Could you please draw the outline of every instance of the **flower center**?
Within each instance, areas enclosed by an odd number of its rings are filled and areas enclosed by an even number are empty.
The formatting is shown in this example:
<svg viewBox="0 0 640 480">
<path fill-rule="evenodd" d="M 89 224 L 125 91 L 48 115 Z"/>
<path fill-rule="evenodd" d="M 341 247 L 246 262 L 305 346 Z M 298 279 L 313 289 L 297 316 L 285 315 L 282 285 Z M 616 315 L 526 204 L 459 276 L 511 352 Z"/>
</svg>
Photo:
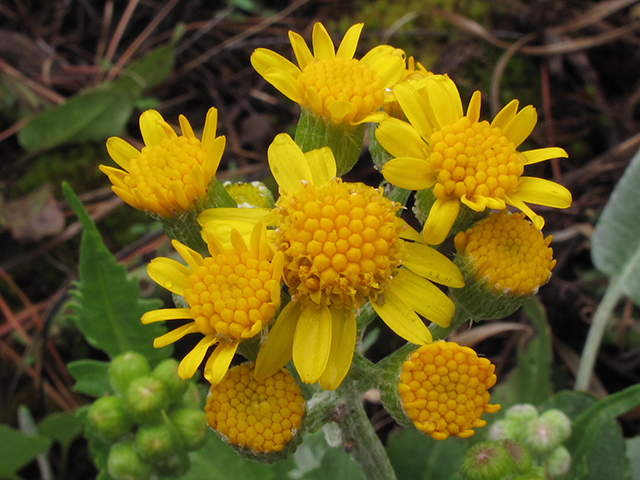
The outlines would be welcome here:
<svg viewBox="0 0 640 480">
<path fill-rule="evenodd" d="M 518 294 L 534 294 L 540 286 L 546 283 L 556 262 L 552 257 L 553 252 L 549 245 L 553 237 L 543 238 L 543 234 L 528 222 L 523 213 L 508 214 L 504 211 L 489 216 L 470 229 L 457 235 L 455 241 L 458 252 L 470 259 L 476 270 L 475 278 L 486 279 L 487 283 L 497 290 L 507 289 Z"/>
<path fill-rule="evenodd" d="M 384 101 L 384 91 L 382 79 L 372 71 L 369 66 L 357 60 L 334 57 L 334 58 L 312 61 L 304 69 L 298 78 L 304 89 L 304 103 L 312 108 L 315 114 L 329 118 L 333 118 L 329 106 L 336 101 L 351 103 L 353 111 L 341 121 L 350 122 L 356 117 L 366 115 L 376 110 L 382 106 Z M 308 94 L 310 89 L 315 90 L 315 94 Z M 321 105 L 317 100 L 318 95 Z"/>
<path fill-rule="evenodd" d="M 144 147 L 138 157 L 130 160 L 129 173 L 123 180 L 136 196 L 143 199 L 151 197 L 169 210 L 186 209 L 184 198 L 175 198 L 174 190 L 183 191 L 188 205 L 197 197 L 203 197 L 206 193 L 207 185 L 197 176 L 192 174 L 196 166 L 202 167 L 206 156 L 200 140 L 183 136 L 170 139 L 165 137 L 160 144 L 150 147 Z"/>
<path fill-rule="evenodd" d="M 324 185 L 318 187 L 306 184 L 288 194 L 283 194 L 276 203 L 281 218 L 277 232 L 277 242 L 285 254 L 284 278 L 292 293 L 292 298 L 311 302 L 318 305 L 336 303 L 357 309 L 370 294 L 380 291 L 391 276 L 391 272 L 401 264 L 399 235 L 401 227 L 395 223 L 396 213 L 400 207 L 384 197 L 380 191 L 360 183 L 344 183 L 337 178 Z"/>
<path fill-rule="evenodd" d="M 238 254 L 232 250 L 224 254 L 204 258 L 203 263 L 189 277 L 189 287 L 185 289 L 184 296 L 199 331 L 204 334 L 218 334 L 218 340 L 222 342 L 230 342 L 255 335 L 275 314 L 277 303 L 273 298 L 279 298 L 280 292 L 279 281 L 273 278 L 273 268 L 267 260 L 259 260 L 249 250 Z"/>
<path fill-rule="evenodd" d="M 285 369 L 261 381 L 257 381 L 253 374 L 253 366 L 245 363 L 231 368 L 222 381 L 212 388 L 205 407 L 207 422 L 212 428 L 228 438 L 230 443 L 243 446 L 259 452 L 279 451 L 295 436 L 300 425 L 304 411 L 304 400 L 300 390 L 292 376 Z"/>
<path fill-rule="evenodd" d="M 445 126 L 439 131 L 432 134 L 429 141 L 431 152 L 428 159 L 437 174 L 437 182 L 432 190 L 436 198 L 461 198 L 466 195 L 467 199 L 477 195 L 494 198 L 502 198 L 517 187 L 519 179 L 525 168 L 513 143 L 506 138 L 500 128 L 493 127 L 486 121 L 471 124 L 468 117 L 463 117 L 452 125 Z"/>
<path fill-rule="evenodd" d="M 398 389 L 405 412 L 417 428 L 437 440 L 441 440 L 453 435 L 464 438 L 474 435 L 472 428 L 485 426 L 486 422 L 480 419 L 483 413 L 492 413 L 498 410 L 501 406 L 488 404 L 491 394 L 486 390 L 496 384 L 495 366 L 486 358 L 478 358 L 476 352 L 467 347 L 462 347 L 452 342 L 439 341 L 432 344 L 423 346 L 412 353 L 408 361 L 403 363 Z"/>
</svg>

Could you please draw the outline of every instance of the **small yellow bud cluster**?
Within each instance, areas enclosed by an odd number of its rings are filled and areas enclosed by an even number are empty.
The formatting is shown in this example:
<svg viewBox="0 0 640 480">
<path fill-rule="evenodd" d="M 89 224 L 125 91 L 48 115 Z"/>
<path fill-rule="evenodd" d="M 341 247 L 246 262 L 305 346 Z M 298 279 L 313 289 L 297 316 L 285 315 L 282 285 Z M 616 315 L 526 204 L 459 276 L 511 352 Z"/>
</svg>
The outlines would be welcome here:
<svg viewBox="0 0 640 480">
<path fill-rule="evenodd" d="M 368 65 L 357 60 L 337 57 L 318 60 L 312 60 L 299 75 L 298 80 L 304 90 L 304 103 L 310 106 L 313 112 L 317 115 L 332 119 L 331 105 L 335 102 L 346 102 L 352 104 L 352 111 L 339 121 L 350 122 L 357 116 L 367 115 L 381 107 L 384 101 L 384 91 L 382 79 L 376 75 Z"/>
<path fill-rule="evenodd" d="M 475 271 L 474 276 L 479 280 L 484 279 L 491 288 L 502 291 L 506 289 L 516 294 L 526 295 L 537 292 L 539 287 L 547 282 L 556 263 L 550 245 L 552 237 L 543 238 L 543 234 L 528 221 L 523 213 L 508 214 L 505 210 L 491 215 L 466 231 L 458 233 L 455 238 L 455 244 L 459 254 L 468 260 Z"/>
<path fill-rule="evenodd" d="M 422 346 L 411 354 L 410 358 L 403 363 L 398 389 L 405 412 L 416 428 L 437 440 L 443 440 L 452 435 L 465 438 L 474 434 L 472 428 L 485 426 L 486 422 L 480 419 L 483 413 L 495 413 L 501 406 L 489 404 L 490 395 L 488 391 L 496 382 L 495 367 L 487 358 L 479 358 L 475 351 L 467 347 L 462 347 L 452 342 L 439 341 L 432 344 Z"/>
<path fill-rule="evenodd" d="M 198 331 L 206 335 L 214 333 L 219 335 L 218 340 L 224 343 L 226 337 L 227 343 L 231 343 L 232 339 L 248 338 L 258 333 L 261 329 L 273 316 L 279 303 L 280 291 L 280 283 L 272 263 L 266 260 L 259 260 L 253 252 L 246 251 L 239 254 L 236 250 L 230 250 L 225 254 L 219 254 L 213 257 L 205 257 L 201 266 L 197 267 L 188 278 L 189 287 L 185 289 L 184 297 L 190 308 L 190 313 L 196 324 Z"/>
<path fill-rule="evenodd" d="M 517 187 L 519 179 L 524 170 L 524 163 L 520 158 L 513 143 L 504 135 L 500 128 L 493 127 L 486 121 L 471 124 L 468 117 L 463 117 L 452 125 L 445 126 L 439 131 L 432 134 L 429 143 L 432 152 L 428 159 L 438 177 L 433 189 L 434 196 L 438 198 L 454 197 L 461 198 L 465 196 L 469 198 L 476 194 L 487 197 L 502 198 Z"/>
<path fill-rule="evenodd" d="M 278 227 L 278 243 L 285 254 L 284 278 L 294 298 L 310 298 L 314 304 L 338 303 L 353 308 L 359 307 L 372 292 L 380 290 L 391 277 L 391 272 L 401 264 L 399 235 L 401 227 L 396 223 L 396 213 L 399 206 L 384 197 L 380 191 L 360 183 L 343 183 L 339 178 L 318 187 L 308 184 L 280 197 L 276 204 L 281 217 Z"/>
<path fill-rule="evenodd" d="M 261 381 L 254 379 L 254 368 L 252 364 L 245 363 L 231 368 L 219 384 L 211 387 L 205 408 L 208 425 L 228 439 L 229 443 L 250 449 L 256 452 L 274 452 L 282 450 L 287 443 L 295 437 L 301 424 L 305 406 L 305 402 L 300 390 L 292 376 L 284 369 Z"/>
<path fill-rule="evenodd" d="M 239 208 L 271 208 L 273 205 L 272 199 L 272 195 L 267 188 L 267 187 L 259 182 L 246 183 L 242 182 L 236 183 L 226 182 L 224 185 L 226 191 L 237 203 Z"/>
</svg>

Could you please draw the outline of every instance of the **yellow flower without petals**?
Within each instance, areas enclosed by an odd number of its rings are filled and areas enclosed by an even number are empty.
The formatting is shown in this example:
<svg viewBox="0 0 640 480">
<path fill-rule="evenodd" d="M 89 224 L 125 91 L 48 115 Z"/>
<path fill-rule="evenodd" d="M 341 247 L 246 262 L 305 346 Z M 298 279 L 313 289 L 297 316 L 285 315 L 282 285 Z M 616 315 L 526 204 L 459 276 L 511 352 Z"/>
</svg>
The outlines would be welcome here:
<svg viewBox="0 0 640 480">
<path fill-rule="evenodd" d="M 196 137 L 188 120 L 182 114 L 179 118 L 182 135 L 178 136 L 174 130 L 156 110 L 147 110 L 140 116 L 140 128 L 145 145 L 141 152 L 121 138 L 112 137 L 107 140 L 107 152 L 122 169 L 101 165 L 100 170 L 108 176 L 112 184 L 113 191 L 127 203 L 137 209 L 165 217 L 171 217 L 177 212 L 189 210 L 196 202 L 204 200 L 218 168 L 225 146 L 225 136 L 216 137 L 217 121 L 217 110 L 212 108 L 208 111 L 201 141 Z"/>
<path fill-rule="evenodd" d="M 501 210 L 510 204 L 525 213 L 539 230 L 544 224 L 544 219 L 532 211 L 525 203 L 541 205 L 557 208 L 568 208 L 571 204 L 571 194 L 565 187 L 545 179 L 523 176 L 524 166 L 553 158 L 568 157 L 562 148 L 554 147 L 520 152 L 516 149 L 529 136 L 537 121 L 537 113 L 531 105 L 518 112 L 518 100 L 513 100 L 498 113 L 492 122 L 480 121 L 480 92 L 475 92 L 468 107 L 467 114 L 463 116 L 461 100 L 456 85 L 445 75 L 434 75 L 424 79 L 425 88 L 419 91 L 409 85 L 397 85 L 394 92 L 410 124 L 391 119 L 382 122 L 376 132 L 376 137 L 382 146 L 394 157 L 384 165 L 382 173 L 389 182 L 403 188 L 420 190 L 433 187 L 434 203 L 425 222 L 423 233 L 426 243 L 438 244 L 444 241 L 459 212 L 461 202 L 474 211 L 481 212 L 488 208 Z M 397 138 L 406 138 L 414 144 L 410 147 L 399 143 Z"/>
<path fill-rule="evenodd" d="M 240 342 L 261 332 L 262 328 L 271 320 L 280 304 L 280 285 L 282 272 L 283 256 L 279 251 L 274 256 L 267 243 L 265 225 L 258 222 L 253 229 L 249 246 L 235 229 L 231 234 L 232 248 L 226 249 L 211 235 L 208 240 L 209 257 L 203 257 L 193 250 L 174 240 L 173 245 L 188 266 L 167 258 L 156 258 L 146 267 L 150 277 L 157 283 L 173 293 L 183 296 L 189 308 L 170 308 L 147 312 L 141 319 L 144 324 L 167 320 L 188 319 L 192 321 L 155 339 L 154 346 L 159 348 L 172 343 L 191 333 L 199 333 L 205 336 L 180 363 L 178 373 L 183 378 L 191 378 L 204 358 L 210 346 L 216 345 L 205 366 L 204 376 L 213 384 L 217 384 L 227 371 Z"/>
<path fill-rule="evenodd" d="M 297 66 L 274 52 L 263 48 L 256 49 L 251 58 L 251 63 L 258 73 L 286 96 L 303 107 L 310 110 L 316 115 L 337 123 L 355 124 L 360 122 L 383 106 L 385 99 L 385 91 L 400 79 L 404 70 L 404 51 L 385 45 L 376 47 L 359 60 L 353 59 L 359 39 L 364 24 L 355 24 L 348 30 L 336 52 L 333 42 L 322 23 L 315 23 L 312 37 L 313 55 L 302 37 L 293 31 L 288 33 L 298 65 Z"/>
</svg>

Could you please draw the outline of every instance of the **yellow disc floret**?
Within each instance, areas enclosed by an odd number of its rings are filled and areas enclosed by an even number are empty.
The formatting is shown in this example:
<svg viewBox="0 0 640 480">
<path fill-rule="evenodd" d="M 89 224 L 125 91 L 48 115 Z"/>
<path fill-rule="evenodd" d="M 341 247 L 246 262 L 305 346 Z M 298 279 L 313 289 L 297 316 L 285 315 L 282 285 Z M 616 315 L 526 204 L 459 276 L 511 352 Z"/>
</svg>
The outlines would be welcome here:
<svg viewBox="0 0 640 480">
<path fill-rule="evenodd" d="M 487 358 L 479 358 L 475 351 L 467 347 L 462 347 L 452 342 L 439 341 L 432 344 L 423 346 L 412 353 L 409 359 L 403 363 L 398 389 L 405 412 L 416 428 L 437 440 L 443 440 L 452 435 L 462 438 L 468 437 L 474 434 L 473 428 L 485 426 L 486 422 L 481 419 L 482 413 L 495 413 L 501 406 L 489 404 L 490 395 L 488 391 L 496 382 L 495 367 Z"/>
<path fill-rule="evenodd" d="M 395 221 L 398 205 L 384 197 L 380 191 L 360 183 L 344 183 L 337 178 L 321 186 L 306 184 L 281 196 L 276 204 L 281 218 L 277 229 L 278 244 L 285 255 L 284 278 L 294 299 L 298 299 L 309 305 L 308 300 L 317 305 L 342 304 L 356 309 L 371 295 L 381 290 L 391 278 L 392 271 L 401 264 L 399 235 L 401 226 Z"/>
<path fill-rule="evenodd" d="M 234 340 L 251 337 L 260 331 L 273 316 L 279 303 L 280 289 L 279 279 L 275 278 L 272 263 L 265 259 L 261 260 L 249 251 L 239 253 L 235 250 L 230 250 L 226 253 L 204 258 L 202 263 L 188 278 L 189 287 L 184 290 L 184 297 L 190 308 L 190 313 L 199 331 L 204 334 L 216 334 L 220 343 L 229 343 Z"/>
<path fill-rule="evenodd" d="M 513 144 L 498 127 L 493 127 L 486 121 L 471 124 L 469 117 L 463 117 L 453 124 L 445 126 L 439 131 L 432 134 L 429 141 L 432 151 L 428 159 L 437 175 L 437 182 L 434 186 L 433 193 L 437 198 L 453 197 L 458 198 L 465 196 L 469 198 L 477 194 L 485 197 L 502 198 L 517 188 L 519 179 L 524 170 L 524 163 Z"/>
<path fill-rule="evenodd" d="M 255 380 L 253 364 L 246 363 L 231 368 L 221 382 L 211 389 L 205 408 L 206 418 L 210 427 L 218 432 L 232 444 L 247 448 L 257 452 L 274 452 L 282 450 L 285 445 L 295 437 L 300 427 L 305 407 L 305 402 L 300 389 L 291 375 L 284 369 L 261 381 Z"/>
<path fill-rule="evenodd" d="M 479 280 L 483 280 L 494 289 L 501 291 L 507 290 L 513 293 L 525 295 L 535 293 L 539 287 L 547 282 L 556 263 L 550 245 L 552 237 L 543 238 L 543 234 L 529 222 L 522 213 L 511 214 L 503 211 L 491 215 L 467 231 L 458 233 L 455 238 L 455 244 L 459 254 L 466 258 L 475 272 L 474 276 Z"/>
<path fill-rule="evenodd" d="M 298 79 L 303 88 L 303 102 L 312 109 L 315 114 L 329 119 L 333 119 L 330 107 L 334 102 L 348 102 L 356 108 L 339 120 L 343 122 L 351 122 L 354 118 L 366 115 L 377 110 L 384 104 L 384 86 L 382 78 L 376 75 L 368 65 L 357 60 L 338 57 L 319 60 L 313 60 L 303 69 Z"/>
</svg>

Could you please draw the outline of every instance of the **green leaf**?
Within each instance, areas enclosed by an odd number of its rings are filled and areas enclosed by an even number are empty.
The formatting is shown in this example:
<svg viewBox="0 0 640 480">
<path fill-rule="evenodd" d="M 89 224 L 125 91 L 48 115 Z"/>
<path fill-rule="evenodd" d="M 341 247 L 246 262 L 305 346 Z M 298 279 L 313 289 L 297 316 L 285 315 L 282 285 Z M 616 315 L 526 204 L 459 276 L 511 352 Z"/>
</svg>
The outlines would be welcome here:
<svg viewBox="0 0 640 480">
<path fill-rule="evenodd" d="M 90 344 L 106 352 L 111 358 L 128 351 L 135 351 L 144 355 L 152 365 L 171 355 L 172 348 L 153 349 L 153 339 L 163 334 L 165 329 L 158 324 L 144 325 L 140 322 L 141 316 L 148 311 L 160 306 L 159 300 L 144 300 L 139 298 L 139 286 L 137 280 L 127 278 L 126 268 L 119 264 L 105 246 L 96 227 L 81 203 L 68 184 L 63 184 L 63 191 L 69 203 L 78 216 L 83 227 L 83 232 L 80 250 L 79 272 L 80 282 L 74 296 L 77 303 L 74 306 L 76 323 Z"/>
<path fill-rule="evenodd" d="M 75 438 L 82 434 L 84 426 L 82 422 L 74 413 L 66 412 L 58 412 L 47 416 L 38 424 L 38 431 L 41 436 L 47 437 L 59 442 L 63 450 L 67 450 Z"/>
<path fill-rule="evenodd" d="M 626 440 L 626 456 L 630 464 L 630 472 L 631 478 L 637 479 L 640 478 L 640 436 L 637 436 Z"/>
<path fill-rule="evenodd" d="M 614 189 L 612 195 L 598 220 L 594 234 L 591 239 L 591 253 L 593 262 L 597 269 L 612 277 L 616 277 L 628 272 L 627 277 L 620 287 L 621 291 L 638 304 L 640 304 L 640 196 L 637 191 L 640 186 L 640 150 L 633 158 L 622 177 Z"/>
<path fill-rule="evenodd" d="M 73 387 L 74 391 L 86 394 L 95 397 L 99 397 L 113 392 L 108 375 L 109 362 L 97 361 L 95 360 L 83 359 L 71 362 L 67 365 L 68 371 L 72 375 L 76 382 Z"/>
<path fill-rule="evenodd" d="M 386 450 L 397 476 L 398 480 L 428 480 L 432 479 L 446 480 L 451 479 L 459 467 L 470 442 L 451 437 L 445 441 L 437 441 L 413 429 L 404 429 L 390 434 L 388 445 Z"/>
<path fill-rule="evenodd" d="M 172 72 L 174 65 L 174 49 L 175 41 L 172 41 L 166 45 L 149 52 L 146 56 L 130 65 L 113 84 L 114 88 L 135 98 L 140 97 L 143 91 L 165 81 Z"/>
<path fill-rule="evenodd" d="M 516 367 L 511 373 L 507 381 L 501 383 L 495 390 L 495 398 L 497 403 L 503 404 L 503 408 L 519 403 L 529 403 L 537 405 L 548 399 L 551 395 L 551 346 L 549 329 L 544 308 L 536 297 L 532 297 L 523 303 L 523 309 L 535 327 L 537 334 L 525 349 L 518 349 L 518 363 Z"/>
<path fill-rule="evenodd" d="M 50 439 L 39 436 L 28 436 L 14 429 L 4 425 L 0 425 L 0 457 L 0 478 L 13 479 L 20 478 L 14 473 L 34 460 L 40 454 L 46 451 L 49 447 L 51 443 Z"/>
<path fill-rule="evenodd" d="M 117 89 L 110 86 L 87 90 L 70 99 L 64 104 L 45 111 L 36 116 L 18 132 L 18 139 L 23 148 L 30 153 L 41 151 L 62 145 L 87 143 L 92 141 L 99 142 L 105 141 L 108 137 L 121 134 L 133 111 L 133 101 L 130 96 Z"/>
</svg>

